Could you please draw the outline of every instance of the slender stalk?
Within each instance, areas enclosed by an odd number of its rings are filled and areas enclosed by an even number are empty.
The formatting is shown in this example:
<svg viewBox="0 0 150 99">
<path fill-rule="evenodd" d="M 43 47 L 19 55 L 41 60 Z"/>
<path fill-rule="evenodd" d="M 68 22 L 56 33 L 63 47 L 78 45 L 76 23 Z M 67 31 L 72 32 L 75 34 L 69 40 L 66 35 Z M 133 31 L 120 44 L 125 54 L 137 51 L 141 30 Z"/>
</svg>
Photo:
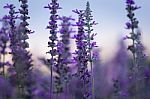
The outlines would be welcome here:
<svg viewBox="0 0 150 99">
<path fill-rule="evenodd" d="M 135 75 L 135 73 L 134 73 L 136 69 L 136 57 L 135 52 L 132 53 L 133 59 L 133 65 L 131 73 L 132 71 L 134 74 L 132 75 Z M 133 39 L 132 38 L 133 42 L 133 46 L 135 49 L 135 40 Z M 135 93 L 137 90 L 137 85 L 135 85 Z M 132 29 L 132 33 L 134 34 L 134 29 Z M 136 99 L 136 95 L 135 97 L 132 98 Z"/>
<path fill-rule="evenodd" d="M 5 75 L 5 52 L 3 55 L 3 64 L 4 62 L 3 66 L 3 70 L 2 73 L 4 77 Z"/>
<path fill-rule="evenodd" d="M 53 83 L 53 72 L 52 68 L 53 70 L 53 65 L 51 65 L 50 68 L 50 76 L 51 74 L 50 78 L 51 76 L 50 81 L 50 99 L 52 99 L 52 93 L 53 89 L 52 91 Z M 52 55 L 51 57 L 52 61 L 54 59 Z M 53 46 L 52 49 L 53 51 Z"/>
<path fill-rule="evenodd" d="M 89 51 L 89 56 L 90 60 L 89 63 L 90 61 L 91 72 L 92 86 L 92 99 L 95 99 L 95 91 L 94 78 L 93 68 L 92 55 L 91 49 L 89 49 L 89 50 L 88 53 Z M 90 34 L 91 34 L 90 30 L 91 30 L 89 26 L 88 29 L 89 30 L 88 33 L 88 38 L 90 38 Z M 91 42 L 91 39 L 88 39 L 88 44 L 89 48 L 92 46 L 90 46 Z M 90 24 L 89 21 L 88 24 Z"/>
<path fill-rule="evenodd" d="M 61 9 L 59 6 L 58 2 L 57 4 L 58 0 L 51 0 L 51 1 L 52 2 L 43 8 L 48 8 L 50 11 L 49 25 L 47 26 L 47 30 L 48 29 L 50 30 L 50 34 L 49 38 L 48 47 L 52 48 L 47 52 L 47 53 L 51 55 L 51 57 L 52 58 L 48 59 L 48 61 L 50 64 L 50 75 L 51 73 L 50 78 L 51 76 L 50 81 L 50 98 L 52 99 L 53 85 L 53 67 L 55 67 L 57 58 L 56 55 L 57 57 L 57 46 L 56 48 L 57 44 L 57 37 L 58 39 L 57 34 L 57 21 L 58 17 L 57 12 L 58 9 Z"/>
<path fill-rule="evenodd" d="M 135 29 L 139 28 L 138 27 L 138 23 L 139 23 L 137 19 L 136 17 L 135 19 L 135 16 L 134 11 L 140 8 L 141 7 L 136 6 L 134 0 L 126 0 L 127 8 L 126 6 L 127 13 L 128 11 L 127 17 L 129 18 L 129 22 L 126 23 L 127 28 L 125 28 L 131 30 L 130 37 L 127 36 L 127 39 L 131 39 L 132 41 L 132 45 L 130 46 L 128 46 L 128 50 L 130 50 L 132 54 L 133 58 L 133 65 L 131 69 L 131 73 L 134 79 L 135 80 L 137 81 L 139 77 L 139 71 L 137 59 L 138 58 L 137 53 L 137 49 L 138 51 L 137 46 L 137 42 L 138 44 L 137 40 L 139 35 L 136 33 L 135 34 Z M 137 82 L 136 81 L 135 88 L 132 90 L 136 93 L 137 93 L 137 95 L 133 95 L 133 99 L 137 99 L 139 98 L 137 91 L 138 92 L 140 88 Z"/>
<path fill-rule="evenodd" d="M 95 99 L 95 91 L 94 78 L 93 68 L 92 55 L 91 49 L 89 49 L 88 49 L 90 61 L 88 62 L 90 62 L 91 72 L 92 86 L 92 99 Z M 91 33 L 90 30 L 91 30 L 90 26 L 89 26 L 88 27 L 88 47 L 90 48 L 91 46 L 91 35 L 90 37 Z M 89 25 L 91 23 L 90 22 L 89 19 L 87 23 Z"/>
<path fill-rule="evenodd" d="M 91 70 L 92 82 L 92 99 L 95 99 L 95 83 L 94 85 L 95 82 L 94 78 L 94 74 L 93 70 L 94 72 L 93 67 L 93 63 L 91 61 L 90 65 L 91 63 Z"/>
<path fill-rule="evenodd" d="M 94 79 L 93 66 L 92 58 L 92 54 L 91 50 L 89 49 L 89 56 L 90 60 L 89 63 L 90 61 L 91 72 L 92 86 L 92 99 L 95 99 L 95 88 Z M 90 47 L 91 41 L 91 39 L 88 40 L 88 45 L 90 49 Z M 91 32 L 89 31 L 88 32 L 88 38 L 91 38 L 90 37 Z M 91 30 L 89 26 L 88 29 L 88 30 Z M 90 24 L 90 23 L 89 22 L 89 24 Z"/>
<path fill-rule="evenodd" d="M 90 4 L 91 3 L 87 2 L 85 13 L 85 25 L 86 29 L 85 30 L 87 33 L 87 40 L 88 48 L 87 49 L 89 57 L 88 63 L 89 61 L 89 65 L 91 68 L 91 75 L 92 89 L 92 99 L 95 99 L 95 90 L 94 79 L 93 62 L 92 57 L 93 57 L 92 53 L 92 49 L 95 47 L 97 46 L 95 46 L 96 42 L 95 42 L 93 46 L 93 41 L 91 40 L 95 39 L 92 37 L 96 35 L 92 33 L 93 29 L 92 30 L 93 25 L 96 25 L 95 21 L 93 21 L 93 18 L 91 17 L 93 17 L 91 13 L 92 12 L 90 8 Z"/>
</svg>

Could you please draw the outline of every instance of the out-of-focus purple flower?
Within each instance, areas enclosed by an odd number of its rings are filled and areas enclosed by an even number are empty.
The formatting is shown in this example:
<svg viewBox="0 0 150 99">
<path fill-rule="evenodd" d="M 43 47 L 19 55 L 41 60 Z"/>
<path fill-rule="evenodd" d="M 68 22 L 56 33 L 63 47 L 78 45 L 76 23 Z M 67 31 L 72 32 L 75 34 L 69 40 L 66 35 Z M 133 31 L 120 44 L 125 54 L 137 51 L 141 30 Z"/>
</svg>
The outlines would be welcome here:
<svg viewBox="0 0 150 99">
<path fill-rule="evenodd" d="M 124 42 L 125 41 L 121 39 L 119 42 L 119 49 L 116 54 L 114 58 L 112 60 L 109 65 L 107 75 L 106 73 L 107 77 L 106 78 L 108 79 L 109 85 L 111 85 L 114 91 L 113 90 L 115 97 L 118 97 L 118 99 L 124 99 L 125 96 L 121 95 L 122 94 L 120 93 L 125 91 L 125 93 L 128 89 L 129 84 L 128 75 L 128 71 L 130 67 L 128 63 L 129 61 L 129 57 L 127 53 L 126 47 Z"/>
<path fill-rule="evenodd" d="M 9 84 L 8 80 L 1 76 L 0 77 L 0 99 L 15 99 L 14 96 L 14 90 L 10 83 Z"/>
<path fill-rule="evenodd" d="M 93 52 L 92 59 L 95 63 L 97 60 L 100 61 L 99 49 L 95 49 L 91 52 Z"/>
<path fill-rule="evenodd" d="M 91 48 L 98 47 L 96 44 L 96 42 L 92 42 L 91 44 Z"/>
<path fill-rule="evenodd" d="M 127 34 L 124 38 L 123 36 L 123 40 L 131 39 L 131 36 L 130 38 Z"/>
</svg>

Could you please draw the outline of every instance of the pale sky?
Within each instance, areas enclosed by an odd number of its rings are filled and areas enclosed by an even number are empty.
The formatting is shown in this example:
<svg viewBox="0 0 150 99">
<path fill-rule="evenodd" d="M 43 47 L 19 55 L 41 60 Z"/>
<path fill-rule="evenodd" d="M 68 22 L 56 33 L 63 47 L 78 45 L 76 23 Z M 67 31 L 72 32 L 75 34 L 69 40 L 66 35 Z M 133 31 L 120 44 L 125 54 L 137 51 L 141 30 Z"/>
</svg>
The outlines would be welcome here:
<svg viewBox="0 0 150 99">
<path fill-rule="evenodd" d="M 95 32 L 99 35 L 94 39 L 96 40 L 101 49 L 102 56 L 105 58 L 110 58 L 108 57 L 114 53 L 111 52 L 115 52 L 116 46 L 118 44 L 118 40 L 124 35 L 129 33 L 129 31 L 125 29 L 125 25 L 124 25 L 128 19 L 127 20 L 126 13 L 127 15 L 125 8 L 125 0 L 89 0 L 95 21 L 99 23 L 95 28 Z M 49 13 L 48 9 L 44 9 L 43 7 L 48 4 L 51 0 L 29 0 L 29 15 L 31 18 L 29 21 L 30 25 L 29 28 L 35 31 L 35 33 L 30 35 L 30 48 L 34 56 L 41 56 L 45 55 L 46 51 L 48 51 L 47 44 L 48 39 L 49 31 L 44 28 L 47 26 L 49 17 Z M 136 10 L 136 15 L 140 23 L 139 25 L 141 29 L 143 32 L 143 40 L 147 50 L 150 50 L 150 44 L 149 46 L 150 38 L 149 40 L 150 35 L 149 30 L 150 32 L 150 12 L 149 14 L 150 8 L 150 0 L 135 0 L 137 5 L 141 6 L 142 8 L 137 11 Z M 58 0 L 60 4 L 60 5 L 63 9 L 58 12 L 59 15 L 72 16 L 73 18 L 77 18 L 76 14 L 75 14 L 71 11 L 74 9 L 85 9 L 85 5 L 88 0 Z M 7 14 L 7 10 L 3 9 L 3 6 L 8 3 L 11 3 L 16 5 L 18 10 L 19 5 L 18 0 L 0 0 L 0 17 L 1 17 L 6 14 Z"/>
</svg>

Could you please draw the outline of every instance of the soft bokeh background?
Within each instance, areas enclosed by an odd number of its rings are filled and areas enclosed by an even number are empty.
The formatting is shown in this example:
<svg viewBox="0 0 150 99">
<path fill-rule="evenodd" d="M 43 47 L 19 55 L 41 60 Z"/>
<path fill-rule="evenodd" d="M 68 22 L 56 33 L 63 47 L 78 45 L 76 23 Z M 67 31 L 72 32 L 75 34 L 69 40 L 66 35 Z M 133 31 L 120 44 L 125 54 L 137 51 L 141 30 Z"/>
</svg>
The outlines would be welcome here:
<svg viewBox="0 0 150 99">
<path fill-rule="evenodd" d="M 129 33 L 129 31 L 125 29 L 125 27 L 124 23 L 128 20 L 126 16 L 125 3 L 126 0 L 89 0 L 89 1 L 91 5 L 91 9 L 93 10 L 93 14 L 94 18 L 99 24 L 95 27 L 95 31 L 98 35 L 95 39 L 100 47 L 101 48 L 102 60 L 104 61 L 111 58 L 112 56 L 116 51 L 118 40 L 124 36 L 122 35 L 125 35 Z M 33 31 L 34 29 L 35 33 L 30 35 L 30 41 L 29 39 L 30 44 L 30 48 L 35 57 L 40 56 L 47 56 L 45 51 L 48 51 L 47 44 L 49 33 L 50 32 L 44 28 L 48 25 L 49 14 L 49 10 L 42 8 L 50 2 L 50 0 L 29 0 L 29 16 L 32 18 L 29 20 L 30 26 L 29 26 Z M 149 30 L 150 32 L 150 22 L 149 17 L 150 19 L 150 14 L 149 12 L 150 8 L 149 3 L 150 5 L 150 0 L 136 0 L 136 4 L 141 6 L 142 7 L 140 10 L 136 11 L 136 15 L 138 19 L 140 22 L 139 26 L 142 31 L 144 45 L 146 46 L 146 50 L 148 54 L 150 51 L 150 44 L 149 46 L 150 38 L 149 40 L 150 35 Z M 60 5 L 63 9 L 59 11 L 59 15 L 73 16 L 71 17 L 76 18 L 77 18 L 76 14 L 75 14 L 71 11 L 74 9 L 85 9 L 85 7 L 87 0 L 59 0 Z M 0 0 L 0 17 L 1 17 L 9 12 L 5 9 L 3 9 L 3 6 L 8 3 L 12 3 L 16 5 L 18 10 L 19 5 L 18 0 Z"/>
</svg>

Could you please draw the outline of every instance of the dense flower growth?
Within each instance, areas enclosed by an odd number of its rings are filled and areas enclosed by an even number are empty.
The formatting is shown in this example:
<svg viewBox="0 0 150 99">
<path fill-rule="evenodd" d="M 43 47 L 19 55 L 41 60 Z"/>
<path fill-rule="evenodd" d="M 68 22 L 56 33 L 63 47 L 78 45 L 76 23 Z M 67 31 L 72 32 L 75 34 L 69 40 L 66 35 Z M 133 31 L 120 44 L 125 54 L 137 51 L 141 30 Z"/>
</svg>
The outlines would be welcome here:
<svg viewBox="0 0 150 99">
<path fill-rule="evenodd" d="M 135 11 L 141 8 L 135 4 L 135 0 L 125 0 L 126 5 L 127 17 L 129 19 L 126 23 L 126 28 L 129 32 L 124 38 L 120 40 L 118 50 L 113 58 L 109 61 L 104 64 L 101 60 L 100 48 L 97 45 L 95 39 L 97 35 L 94 30 L 94 26 L 98 24 L 94 20 L 90 6 L 90 2 L 87 1 L 86 5 L 84 10 L 72 10 L 79 18 L 70 17 L 59 14 L 59 9 L 64 10 L 60 7 L 59 0 L 50 0 L 50 3 L 44 7 L 50 11 L 50 15 L 48 24 L 49 25 L 45 28 L 49 30 L 48 45 L 49 50 L 48 50 L 46 55 L 50 55 L 47 60 L 44 56 L 39 58 L 34 63 L 31 52 L 29 50 L 29 42 L 28 44 L 29 34 L 34 33 L 28 28 L 30 23 L 27 21 L 30 19 L 29 14 L 30 10 L 28 8 L 28 0 L 17 0 L 20 5 L 17 11 L 17 7 L 13 4 L 6 4 L 3 8 L 8 10 L 8 14 L 4 15 L 0 20 L 1 25 L 0 30 L 0 99 L 150 99 L 150 64 L 148 64 L 148 58 L 145 52 L 145 48 L 141 38 L 142 34 L 139 28 L 139 22 L 135 16 Z M 124 40 L 128 40 L 131 41 L 127 48 Z M 40 69 L 45 67 L 48 72 L 51 74 L 45 73 L 44 69 Z M 74 46 L 74 50 L 70 48 Z M 130 51 L 128 55 L 128 50 Z"/>
</svg>

